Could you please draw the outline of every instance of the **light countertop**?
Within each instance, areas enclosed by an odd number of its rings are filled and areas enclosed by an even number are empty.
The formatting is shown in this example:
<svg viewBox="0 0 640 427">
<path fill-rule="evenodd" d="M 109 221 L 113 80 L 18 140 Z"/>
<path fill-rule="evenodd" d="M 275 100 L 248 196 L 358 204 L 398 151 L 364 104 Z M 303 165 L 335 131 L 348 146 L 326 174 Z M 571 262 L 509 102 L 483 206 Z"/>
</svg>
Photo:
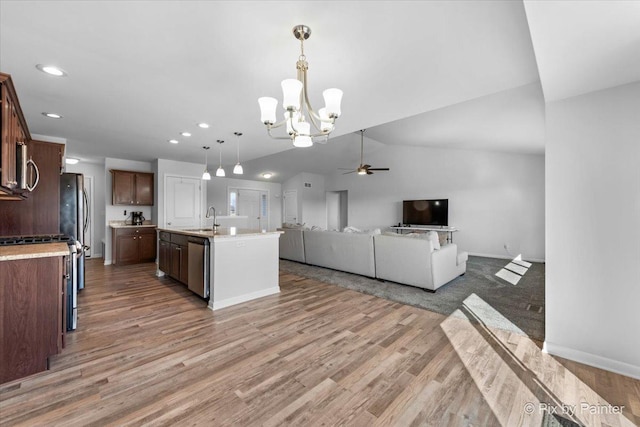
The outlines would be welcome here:
<svg viewBox="0 0 640 427">
<path fill-rule="evenodd" d="M 151 224 L 150 221 L 145 220 L 142 225 L 133 225 L 124 221 L 109 221 L 109 226 L 112 228 L 141 228 L 139 227 L 148 228 L 153 228 L 158 227 L 154 224 Z"/>
<path fill-rule="evenodd" d="M 30 244 L 22 245 L 0 246 L 0 261 L 7 261 L 25 259 L 41 258 L 70 255 L 69 246 L 65 243 L 45 243 L 43 244 Z"/>
<path fill-rule="evenodd" d="M 158 230 L 167 232 L 199 237 L 207 237 L 216 239 L 221 238 L 230 238 L 247 237 L 251 236 L 255 237 L 262 236 L 271 236 L 281 234 L 283 233 L 280 231 L 264 231 L 252 229 L 248 229 L 233 227 L 218 227 L 215 232 L 210 228 L 195 229 L 167 228 L 158 228 Z"/>
</svg>

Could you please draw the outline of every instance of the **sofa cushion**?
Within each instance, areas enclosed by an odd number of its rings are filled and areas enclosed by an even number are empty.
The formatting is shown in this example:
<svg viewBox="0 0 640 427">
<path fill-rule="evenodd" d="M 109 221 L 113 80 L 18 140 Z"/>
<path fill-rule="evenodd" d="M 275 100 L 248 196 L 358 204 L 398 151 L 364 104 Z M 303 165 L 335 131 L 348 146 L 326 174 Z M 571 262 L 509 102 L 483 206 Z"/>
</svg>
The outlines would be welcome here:
<svg viewBox="0 0 640 427">
<path fill-rule="evenodd" d="M 438 233 L 434 231 L 429 231 L 427 234 L 427 239 L 431 241 L 433 246 L 433 250 L 437 250 L 441 249 Z"/>
<path fill-rule="evenodd" d="M 279 257 L 281 258 L 304 263 L 305 259 L 303 235 L 303 230 L 288 228 L 278 229 L 285 232 L 279 237 Z"/>
<path fill-rule="evenodd" d="M 371 277 L 375 277 L 375 268 L 373 236 L 362 233 L 346 233 L 327 231 L 304 231 L 304 250 L 306 263 Z"/>
</svg>

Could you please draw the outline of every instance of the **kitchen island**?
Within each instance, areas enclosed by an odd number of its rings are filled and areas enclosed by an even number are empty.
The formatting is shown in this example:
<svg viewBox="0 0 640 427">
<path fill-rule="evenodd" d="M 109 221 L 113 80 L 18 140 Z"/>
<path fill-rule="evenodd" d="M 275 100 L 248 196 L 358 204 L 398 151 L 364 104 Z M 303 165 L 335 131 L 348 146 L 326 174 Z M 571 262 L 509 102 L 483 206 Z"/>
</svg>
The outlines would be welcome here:
<svg viewBox="0 0 640 427">
<path fill-rule="evenodd" d="M 209 298 L 209 309 L 216 310 L 265 296 L 279 293 L 279 248 L 278 241 L 281 231 L 268 232 L 230 227 L 219 227 L 215 230 L 209 229 L 158 228 L 159 263 L 158 276 L 166 274 L 188 285 L 190 289 L 204 298 Z"/>
</svg>

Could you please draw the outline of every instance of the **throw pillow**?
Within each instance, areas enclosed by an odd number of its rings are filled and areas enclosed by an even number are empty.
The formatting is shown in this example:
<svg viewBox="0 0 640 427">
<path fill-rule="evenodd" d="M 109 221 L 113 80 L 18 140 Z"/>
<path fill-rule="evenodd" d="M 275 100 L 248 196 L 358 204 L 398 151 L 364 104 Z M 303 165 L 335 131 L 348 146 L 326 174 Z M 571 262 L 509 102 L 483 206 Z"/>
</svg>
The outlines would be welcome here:
<svg viewBox="0 0 640 427">
<path fill-rule="evenodd" d="M 431 240 L 434 250 L 438 250 L 441 248 L 440 245 L 439 238 L 437 232 L 433 231 L 429 231 L 427 234 L 428 237 L 427 237 L 430 242 Z"/>
</svg>

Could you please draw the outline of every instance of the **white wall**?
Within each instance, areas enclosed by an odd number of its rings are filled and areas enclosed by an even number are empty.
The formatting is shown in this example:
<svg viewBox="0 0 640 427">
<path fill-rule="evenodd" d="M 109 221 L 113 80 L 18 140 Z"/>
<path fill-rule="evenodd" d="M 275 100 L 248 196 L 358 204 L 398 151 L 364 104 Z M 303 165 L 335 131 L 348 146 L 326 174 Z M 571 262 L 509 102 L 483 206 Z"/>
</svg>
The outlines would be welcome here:
<svg viewBox="0 0 640 427">
<path fill-rule="evenodd" d="M 512 255 L 522 254 L 525 259 L 542 261 L 545 257 L 544 236 L 544 155 L 524 155 L 493 152 L 399 146 L 387 146 L 367 155 L 366 162 L 376 167 L 390 167 L 390 172 L 377 172 L 372 175 L 362 176 L 355 174 L 344 175 L 339 171 L 327 178 L 326 191 L 348 190 L 348 221 L 350 226 L 361 228 L 387 227 L 402 222 L 402 200 L 449 198 L 449 224 L 460 229 L 453 237 L 460 249 L 474 254 L 497 257 L 509 257 L 503 246 L 507 244 Z"/>
<path fill-rule="evenodd" d="M 93 163 L 81 162 L 75 165 L 66 165 L 65 171 L 72 173 L 80 173 L 84 175 L 93 177 L 94 182 L 93 205 L 93 210 L 92 214 L 93 228 L 92 257 L 104 256 L 101 243 L 105 236 L 105 166 L 101 163 Z"/>
<path fill-rule="evenodd" d="M 112 204 L 112 176 L 109 170 L 113 169 L 144 172 L 154 172 L 152 163 L 146 162 L 133 161 L 124 159 L 106 158 L 104 167 L 105 185 L 105 221 L 104 225 L 105 241 L 105 245 L 104 264 L 111 264 L 111 229 L 108 225 L 109 221 L 117 220 L 121 221 L 128 218 L 131 210 L 142 211 L 145 218 L 150 220 L 154 217 L 157 204 L 153 207 L 149 206 L 117 206 Z M 127 215 L 123 215 L 126 209 Z"/>
<path fill-rule="evenodd" d="M 637 311 L 640 300 L 640 82 L 547 104 L 546 119 L 547 266 L 546 271 L 546 335 L 545 348 L 551 353 L 620 373 L 640 378 L 640 316 Z"/>
</svg>

